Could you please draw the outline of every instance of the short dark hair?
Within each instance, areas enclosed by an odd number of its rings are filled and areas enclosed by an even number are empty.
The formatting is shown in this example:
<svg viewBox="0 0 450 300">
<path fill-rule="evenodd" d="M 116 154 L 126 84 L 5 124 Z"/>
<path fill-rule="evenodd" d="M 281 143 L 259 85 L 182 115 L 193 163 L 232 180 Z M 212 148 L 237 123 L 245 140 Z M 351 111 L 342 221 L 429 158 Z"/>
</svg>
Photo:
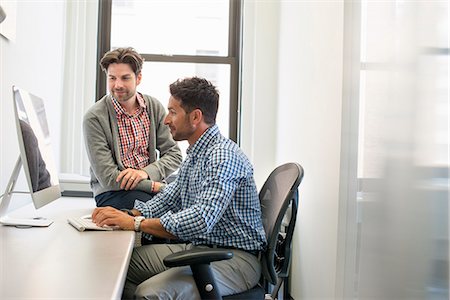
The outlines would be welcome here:
<svg viewBox="0 0 450 300">
<path fill-rule="evenodd" d="M 130 47 L 125 48 L 119 48 L 106 52 L 100 61 L 101 68 L 106 73 L 110 64 L 117 63 L 129 64 L 136 76 L 141 72 L 144 60 L 138 52 L 134 49 Z"/>
<path fill-rule="evenodd" d="M 181 102 L 181 107 L 188 113 L 189 113 L 198 108 L 203 114 L 205 122 L 209 125 L 214 125 L 216 122 L 216 118 L 219 102 L 219 94 L 216 87 L 209 81 L 203 78 L 195 77 L 179 79 L 170 85 L 170 92 L 172 96 Z"/>
</svg>

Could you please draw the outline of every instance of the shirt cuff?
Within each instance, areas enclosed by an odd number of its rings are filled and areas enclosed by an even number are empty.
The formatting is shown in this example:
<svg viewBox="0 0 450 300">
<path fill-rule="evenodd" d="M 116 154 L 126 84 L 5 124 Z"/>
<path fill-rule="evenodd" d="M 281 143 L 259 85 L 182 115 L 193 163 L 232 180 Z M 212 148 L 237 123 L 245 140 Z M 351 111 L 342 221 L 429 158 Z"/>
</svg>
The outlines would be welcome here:
<svg viewBox="0 0 450 300">
<path fill-rule="evenodd" d="M 160 222 L 164 229 L 174 235 L 180 237 L 176 231 L 177 231 L 178 226 L 178 222 L 174 219 L 174 215 L 170 211 L 160 217 Z"/>
<path fill-rule="evenodd" d="M 136 210 L 140 211 L 141 215 L 145 217 L 146 218 L 151 218 L 151 212 L 148 208 L 145 202 L 139 200 L 135 200 L 134 207 Z"/>
</svg>

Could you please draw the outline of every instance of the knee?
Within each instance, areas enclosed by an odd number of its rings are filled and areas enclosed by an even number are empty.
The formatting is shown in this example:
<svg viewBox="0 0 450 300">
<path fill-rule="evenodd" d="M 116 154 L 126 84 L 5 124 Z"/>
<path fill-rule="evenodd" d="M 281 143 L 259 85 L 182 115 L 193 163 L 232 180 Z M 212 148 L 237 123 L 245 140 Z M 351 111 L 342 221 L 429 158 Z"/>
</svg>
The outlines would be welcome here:
<svg viewBox="0 0 450 300">
<path fill-rule="evenodd" d="M 144 284 L 139 285 L 136 290 L 135 293 L 135 299 L 157 300 L 159 299 L 162 300 L 179 299 L 190 299 L 188 298 L 179 298 L 178 295 L 171 293 L 170 291 L 163 288 L 154 287 L 148 284 L 142 283 Z"/>
<path fill-rule="evenodd" d="M 196 287 L 194 283 L 189 281 L 183 280 L 168 279 L 160 280 L 156 278 L 150 278 L 136 287 L 135 294 L 135 299 L 146 299 L 150 300 L 157 299 L 167 300 L 172 299 L 182 300 L 186 299 L 193 300 L 200 300 L 200 296 Z"/>
<path fill-rule="evenodd" d="M 135 299 L 147 299 L 149 300 L 156 299 L 154 300 L 161 299 L 158 294 L 153 288 L 146 286 L 143 284 L 142 284 L 138 286 L 135 291 Z"/>
</svg>

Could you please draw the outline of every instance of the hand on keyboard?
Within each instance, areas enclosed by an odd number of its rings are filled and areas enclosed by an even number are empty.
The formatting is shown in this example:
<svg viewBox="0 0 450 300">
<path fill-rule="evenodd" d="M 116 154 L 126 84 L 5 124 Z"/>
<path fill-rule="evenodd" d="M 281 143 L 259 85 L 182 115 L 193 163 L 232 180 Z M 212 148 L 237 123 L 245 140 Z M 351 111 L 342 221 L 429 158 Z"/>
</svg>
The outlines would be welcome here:
<svg viewBox="0 0 450 300">
<path fill-rule="evenodd" d="M 94 223 L 92 222 L 91 215 L 87 215 L 77 218 L 70 218 L 66 221 L 78 230 L 80 231 L 91 230 L 110 231 L 119 229 L 119 227 L 117 226 L 108 226 L 106 225 L 102 227 L 98 226 Z"/>
</svg>

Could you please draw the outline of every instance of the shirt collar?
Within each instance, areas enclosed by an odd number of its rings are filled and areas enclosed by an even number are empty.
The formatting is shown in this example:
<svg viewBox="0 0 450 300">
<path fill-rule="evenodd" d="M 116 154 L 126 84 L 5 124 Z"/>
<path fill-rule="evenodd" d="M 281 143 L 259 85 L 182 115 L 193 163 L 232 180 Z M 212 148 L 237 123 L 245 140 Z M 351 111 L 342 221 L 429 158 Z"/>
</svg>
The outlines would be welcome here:
<svg viewBox="0 0 450 300">
<path fill-rule="evenodd" d="M 189 147 L 186 151 L 188 155 L 196 155 L 201 151 L 202 151 L 205 146 L 206 145 L 216 136 L 221 133 L 220 132 L 218 126 L 215 124 L 207 129 L 193 145 Z"/>
<path fill-rule="evenodd" d="M 123 115 L 127 116 L 131 116 L 130 114 L 126 112 L 117 100 L 112 96 L 111 97 L 113 106 L 118 118 L 119 118 Z M 146 109 L 145 101 L 143 97 L 140 93 L 137 93 L 136 96 L 140 109 L 134 114 L 137 115 L 139 114 Z"/>
<path fill-rule="evenodd" d="M 144 109 L 146 108 L 146 106 L 143 96 L 139 93 L 137 93 L 137 100 L 140 107 Z"/>
</svg>

